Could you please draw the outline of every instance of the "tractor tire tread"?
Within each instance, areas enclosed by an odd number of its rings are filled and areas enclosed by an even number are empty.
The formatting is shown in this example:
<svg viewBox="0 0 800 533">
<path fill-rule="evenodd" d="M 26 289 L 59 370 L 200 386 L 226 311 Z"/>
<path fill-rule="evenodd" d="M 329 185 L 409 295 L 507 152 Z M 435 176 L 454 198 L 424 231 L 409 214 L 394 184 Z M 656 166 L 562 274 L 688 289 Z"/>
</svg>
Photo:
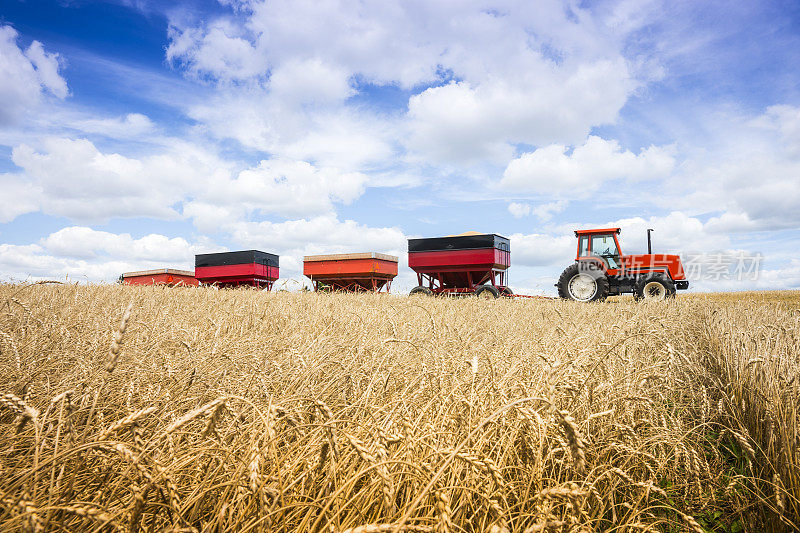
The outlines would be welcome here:
<svg viewBox="0 0 800 533">
<path fill-rule="evenodd" d="M 419 286 L 412 288 L 409 294 L 410 295 L 414 295 L 418 294 L 430 296 L 433 294 L 430 288 L 423 286 Z"/>
<path fill-rule="evenodd" d="M 500 292 L 495 286 L 491 285 L 481 285 L 474 292 L 475 296 L 479 297 L 485 292 L 490 292 L 494 298 L 498 298 L 500 296 Z"/>
<path fill-rule="evenodd" d="M 559 278 L 557 285 L 559 298 L 570 300 L 574 300 L 569 293 L 568 285 L 571 279 L 580 272 L 580 264 L 575 262 L 564 269 Z M 604 301 L 609 294 L 610 290 L 609 280 L 605 274 L 599 271 L 594 271 L 597 272 L 596 279 L 598 285 L 595 297 L 590 301 Z"/>
</svg>

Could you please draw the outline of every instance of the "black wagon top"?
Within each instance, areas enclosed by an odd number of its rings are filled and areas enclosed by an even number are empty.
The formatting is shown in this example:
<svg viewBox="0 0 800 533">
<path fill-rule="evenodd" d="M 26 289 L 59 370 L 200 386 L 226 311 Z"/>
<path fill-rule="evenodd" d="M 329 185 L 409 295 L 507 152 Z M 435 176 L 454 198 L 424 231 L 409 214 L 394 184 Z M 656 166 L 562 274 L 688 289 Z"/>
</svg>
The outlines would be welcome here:
<svg viewBox="0 0 800 533">
<path fill-rule="evenodd" d="M 195 257 L 195 267 L 222 266 L 254 263 L 272 267 L 279 267 L 279 255 L 268 253 L 257 250 L 245 250 L 239 251 L 204 254 L 197 254 Z"/>
<path fill-rule="evenodd" d="M 474 234 L 470 235 L 450 236 L 445 237 L 408 239 L 408 251 L 413 252 L 455 250 L 477 249 L 486 248 L 494 248 L 505 251 L 510 251 L 510 242 L 508 238 L 500 236 L 496 234 Z"/>
</svg>

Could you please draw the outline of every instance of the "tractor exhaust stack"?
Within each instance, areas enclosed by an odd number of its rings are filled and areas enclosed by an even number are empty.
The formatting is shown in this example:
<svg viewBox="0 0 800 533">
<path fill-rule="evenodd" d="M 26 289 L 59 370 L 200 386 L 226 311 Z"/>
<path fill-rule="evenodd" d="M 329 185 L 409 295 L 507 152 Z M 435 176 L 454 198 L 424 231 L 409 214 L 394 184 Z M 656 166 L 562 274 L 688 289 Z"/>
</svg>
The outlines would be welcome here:
<svg viewBox="0 0 800 533">
<path fill-rule="evenodd" d="M 648 250 L 648 254 L 652 254 L 652 253 L 651 232 L 655 230 L 652 229 L 647 229 L 647 238 Z"/>
</svg>

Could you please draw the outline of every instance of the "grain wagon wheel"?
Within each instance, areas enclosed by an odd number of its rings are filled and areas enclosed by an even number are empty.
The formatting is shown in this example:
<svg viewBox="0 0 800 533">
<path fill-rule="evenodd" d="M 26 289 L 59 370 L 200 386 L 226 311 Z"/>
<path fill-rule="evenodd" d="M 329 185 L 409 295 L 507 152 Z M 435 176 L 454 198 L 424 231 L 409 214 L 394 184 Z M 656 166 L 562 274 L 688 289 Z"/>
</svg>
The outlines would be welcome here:
<svg viewBox="0 0 800 533">
<path fill-rule="evenodd" d="M 500 295 L 500 291 L 495 287 L 491 285 L 483 285 L 476 289 L 475 293 L 476 297 L 486 299 L 497 299 Z"/>
<path fill-rule="evenodd" d="M 417 286 L 410 291 L 409 295 L 418 295 L 431 296 L 432 292 L 430 288 L 422 286 Z"/>
</svg>

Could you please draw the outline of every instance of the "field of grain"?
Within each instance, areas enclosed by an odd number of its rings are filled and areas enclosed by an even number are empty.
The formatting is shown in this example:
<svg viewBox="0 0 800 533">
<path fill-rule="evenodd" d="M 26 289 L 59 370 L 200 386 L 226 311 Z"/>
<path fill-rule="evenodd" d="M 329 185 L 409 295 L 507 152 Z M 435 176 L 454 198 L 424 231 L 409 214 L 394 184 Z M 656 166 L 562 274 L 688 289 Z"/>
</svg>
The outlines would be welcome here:
<svg viewBox="0 0 800 533">
<path fill-rule="evenodd" d="M 261 531 L 390 532 L 791 531 L 800 523 L 800 453 L 798 447 L 800 296 L 792 292 L 713 296 L 681 295 L 671 302 L 638 304 L 626 299 L 598 305 L 539 300 L 520 301 L 159 288 L 41 284 L 0 286 L 0 531 Z"/>
</svg>

